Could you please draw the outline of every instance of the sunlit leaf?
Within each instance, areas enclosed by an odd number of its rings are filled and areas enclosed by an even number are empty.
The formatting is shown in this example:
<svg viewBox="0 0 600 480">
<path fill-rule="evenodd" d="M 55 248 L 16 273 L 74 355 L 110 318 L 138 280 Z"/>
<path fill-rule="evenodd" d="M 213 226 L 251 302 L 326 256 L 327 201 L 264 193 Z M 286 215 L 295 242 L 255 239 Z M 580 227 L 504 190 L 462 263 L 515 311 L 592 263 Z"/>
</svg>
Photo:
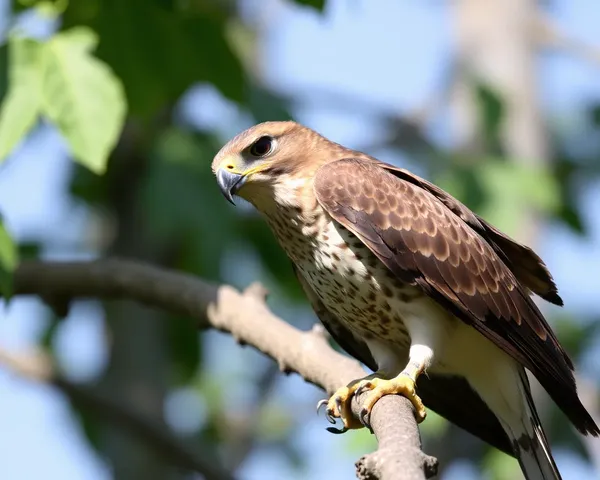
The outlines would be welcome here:
<svg viewBox="0 0 600 480">
<path fill-rule="evenodd" d="M 56 35 L 46 44 L 46 68 L 43 83 L 43 111 L 57 126 L 67 141 L 76 160 L 96 173 L 103 173 L 110 153 L 118 139 L 125 120 L 126 102 L 120 81 L 106 65 L 91 54 L 97 43 L 97 37 L 89 28 L 79 27 Z"/>
<path fill-rule="evenodd" d="M 44 53 L 46 46 L 35 40 L 13 36 L 9 40 L 8 80 L 9 84 L 7 93 L 4 98 L 0 110 L 0 164 L 13 149 L 33 127 L 40 112 L 42 101 L 42 79 L 45 66 L 44 61 Z"/>
</svg>

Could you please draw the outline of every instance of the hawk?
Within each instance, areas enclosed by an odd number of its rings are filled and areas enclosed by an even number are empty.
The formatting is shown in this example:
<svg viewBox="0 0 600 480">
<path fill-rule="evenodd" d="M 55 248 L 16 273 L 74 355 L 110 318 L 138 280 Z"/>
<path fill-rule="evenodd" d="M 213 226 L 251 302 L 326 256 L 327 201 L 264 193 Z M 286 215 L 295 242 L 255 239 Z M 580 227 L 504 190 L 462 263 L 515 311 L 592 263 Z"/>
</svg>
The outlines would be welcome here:
<svg viewBox="0 0 600 480">
<path fill-rule="evenodd" d="M 265 122 L 238 134 L 216 154 L 212 166 L 220 189 L 230 202 L 235 194 L 249 201 L 263 216 L 292 263 L 297 276 L 318 317 L 341 347 L 375 372 L 342 387 L 326 402 L 328 418 L 341 418 L 345 430 L 369 425 L 369 413 L 378 399 L 387 394 L 399 394 L 411 399 L 418 422 L 426 417 L 425 405 L 464 429 L 517 458 L 528 480 L 560 478 L 533 401 L 525 369 L 531 371 L 581 434 L 600 435 L 599 428 L 578 398 L 572 362 L 531 297 L 533 293 L 552 303 L 562 305 L 556 286 L 544 262 L 529 248 L 514 241 L 443 190 L 411 173 L 335 143 L 295 122 Z M 350 404 L 353 394 L 368 391 L 359 421 L 351 415 Z"/>
</svg>

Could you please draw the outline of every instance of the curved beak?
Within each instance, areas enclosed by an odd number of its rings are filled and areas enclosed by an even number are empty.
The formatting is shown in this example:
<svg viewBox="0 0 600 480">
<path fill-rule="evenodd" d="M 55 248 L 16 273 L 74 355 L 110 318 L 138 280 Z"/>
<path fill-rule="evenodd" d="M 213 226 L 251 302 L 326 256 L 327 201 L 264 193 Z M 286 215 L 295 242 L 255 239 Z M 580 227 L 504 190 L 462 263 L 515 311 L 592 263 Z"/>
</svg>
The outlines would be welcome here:
<svg viewBox="0 0 600 480">
<path fill-rule="evenodd" d="M 223 168 L 219 168 L 216 173 L 217 181 L 218 184 L 222 193 L 228 201 L 234 205 L 233 196 L 239 189 L 243 184 L 246 178 L 245 176 L 237 173 L 232 172 Z"/>
</svg>

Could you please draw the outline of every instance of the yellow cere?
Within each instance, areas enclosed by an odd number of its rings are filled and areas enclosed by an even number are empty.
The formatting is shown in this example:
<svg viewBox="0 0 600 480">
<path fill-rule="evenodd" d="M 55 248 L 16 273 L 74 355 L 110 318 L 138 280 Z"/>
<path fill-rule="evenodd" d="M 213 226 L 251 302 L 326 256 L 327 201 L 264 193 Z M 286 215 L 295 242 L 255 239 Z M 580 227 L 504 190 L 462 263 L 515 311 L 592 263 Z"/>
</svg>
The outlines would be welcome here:
<svg viewBox="0 0 600 480">
<path fill-rule="evenodd" d="M 248 176 L 258 172 L 265 168 L 266 165 L 262 163 L 255 166 L 245 171 L 239 170 L 233 161 L 231 160 L 225 160 L 222 164 L 220 168 L 222 168 L 232 173 L 245 176 Z"/>
</svg>

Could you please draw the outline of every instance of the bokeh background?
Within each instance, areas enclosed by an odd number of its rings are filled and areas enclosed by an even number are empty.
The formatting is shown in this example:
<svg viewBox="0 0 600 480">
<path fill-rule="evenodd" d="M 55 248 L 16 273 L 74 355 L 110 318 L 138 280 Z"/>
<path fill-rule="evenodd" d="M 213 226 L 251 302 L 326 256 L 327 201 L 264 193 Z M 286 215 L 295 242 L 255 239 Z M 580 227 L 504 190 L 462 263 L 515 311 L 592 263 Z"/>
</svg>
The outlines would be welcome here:
<svg viewBox="0 0 600 480">
<path fill-rule="evenodd" d="M 259 121 L 294 118 L 334 140 L 426 176 L 518 239 L 536 247 L 552 270 L 567 307 L 544 306 L 545 313 L 577 363 L 582 399 L 598 420 L 600 409 L 600 27 L 600 4 L 594 0 L 460 0 L 450 1 L 289 0 L 1 0 L 0 5 L 2 95 L 12 86 L 6 43 L 14 31 L 44 42 L 78 25 L 96 32 L 100 43 L 93 54 L 107 65 L 124 87 L 127 115 L 120 141 L 110 155 L 106 174 L 98 176 L 72 160 L 72 146 L 53 120 L 43 116 L 0 166 L 0 210 L 5 228 L 18 241 L 21 258 L 84 259 L 113 255 L 136 258 L 242 288 L 259 279 L 270 291 L 269 306 L 293 325 L 308 329 L 315 320 L 299 290 L 288 263 L 259 217 L 244 204 L 235 210 L 223 200 L 210 173 L 210 160 L 222 144 L 237 132 Z M 76 301 L 66 318 L 58 318 L 38 300 L 17 298 L 0 310 L 0 352 L 29 354 L 47 351 L 65 377 L 132 407 L 242 479 L 345 479 L 354 477 L 354 460 L 375 447 L 373 438 L 363 430 L 336 437 L 325 432 L 326 421 L 314 413 L 314 403 L 324 395 L 294 375 L 282 376 L 270 360 L 217 332 L 197 332 L 191 322 L 125 302 Z M 23 379 L 0 365 L 0 477 L 4 479 L 195 479 L 172 465 L 143 439 L 68 400 L 58 389 Z M 425 450 L 441 459 L 442 479 L 514 479 L 520 476 L 516 462 L 431 414 L 422 426 Z M 600 446 L 577 435 L 539 386 L 535 394 L 564 479 L 600 478 Z M 90 114 L 86 121 L 101 128 L 104 117 Z"/>
</svg>

